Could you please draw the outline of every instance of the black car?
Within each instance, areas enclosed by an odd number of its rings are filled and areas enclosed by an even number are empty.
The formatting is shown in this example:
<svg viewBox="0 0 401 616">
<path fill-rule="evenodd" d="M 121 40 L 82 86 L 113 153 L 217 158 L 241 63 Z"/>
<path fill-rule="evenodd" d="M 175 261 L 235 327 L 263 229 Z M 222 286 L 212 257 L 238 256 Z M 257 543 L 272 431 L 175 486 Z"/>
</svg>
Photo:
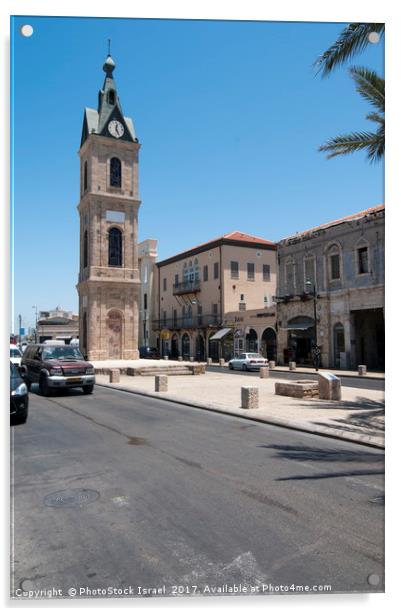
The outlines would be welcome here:
<svg viewBox="0 0 401 616">
<path fill-rule="evenodd" d="M 140 358 L 147 359 L 160 359 L 160 354 L 157 348 L 143 346 L 139 348 L 139 354 Z"/>
<path fill-rule="evenodd" d="M 29 405 L 28 389 L 21 376 L 20 371 L 18 366 L 10 362 L 10 420 L 11 424 L 22 423 L 26 422 L 28 414 L 28 403 Z"/>
</svg>

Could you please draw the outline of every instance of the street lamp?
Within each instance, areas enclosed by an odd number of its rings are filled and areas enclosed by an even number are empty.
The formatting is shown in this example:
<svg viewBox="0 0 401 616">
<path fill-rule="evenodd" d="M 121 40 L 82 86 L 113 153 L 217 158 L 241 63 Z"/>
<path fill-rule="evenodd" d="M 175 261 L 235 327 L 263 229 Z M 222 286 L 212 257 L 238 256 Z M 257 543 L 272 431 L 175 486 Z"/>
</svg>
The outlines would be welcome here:
<svg viewBox="0 0 401 616">
<path fill-rule="evenodd" d="M 320 349 L 317 342 L 317 295 L 315 282 L 312 283 L 309 279 L 305 283 L 306 289 L 312 289 L 314 308 L 314 343 L 312 347 L 312 354 L 314 361 L 315 370 L 318 371 L 320 363 Z"/>
<path fill-rule="evenodd" d="M 38 309 L 37 305 L 33 305 L 32 308 L 35 309 L 35 343 L 39 342 L 38 341 L 38 334 L 37 330 L 38 322 Z"/>
</svg>

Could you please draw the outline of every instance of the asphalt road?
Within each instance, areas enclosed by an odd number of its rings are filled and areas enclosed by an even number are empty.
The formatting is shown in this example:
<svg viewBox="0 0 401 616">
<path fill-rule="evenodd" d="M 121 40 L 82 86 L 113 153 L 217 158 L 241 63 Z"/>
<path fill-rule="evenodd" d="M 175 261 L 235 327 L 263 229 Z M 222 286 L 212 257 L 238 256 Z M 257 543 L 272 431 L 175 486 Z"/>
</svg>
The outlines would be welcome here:
<svg viewBox="0 0 401 616">
<path fill-rule="evenodd" d="M 139 588 L 158 589 L 161 594 L 232 594 L 229 590 L 274 592 L 295 586 L 331 585 L 331 592 L 375 592 L 383 590 L 384 496 L 384 455 L 375 449 L 156 400 L 97 386 L 91 397 L 72 391 L 46 399 L 31 392 L 29 422 L 12 428 L 13 538 L 12 595 L 59 589 L 65 597 L 70 587 L 88 597 L 88 590 L 120 596 L 109 588 L 139 596 Z"/>
<path fill-rule="evenodd" d="M 371 390 L 384 391 L 385 387 L 384 379 L 368 377 L 370 378 L 347 376 L 341 376 L 342 385 L 347 387 Z M 276 369 L 269 374 L 280 379 L 287 380 L 308 379 L 317 380 L 318 376 L 314 373 L 290 372 L 283 370 Z M 217 372 L 225 371 L 233 375 L 243 374 L 243 372 L 239 370 L 230 370 L 226 367 L 214 366 L 208 366 L 206 371 Z M 259 371 L 253 371 L 246 374 L 259 378 Z"/>
</svg>

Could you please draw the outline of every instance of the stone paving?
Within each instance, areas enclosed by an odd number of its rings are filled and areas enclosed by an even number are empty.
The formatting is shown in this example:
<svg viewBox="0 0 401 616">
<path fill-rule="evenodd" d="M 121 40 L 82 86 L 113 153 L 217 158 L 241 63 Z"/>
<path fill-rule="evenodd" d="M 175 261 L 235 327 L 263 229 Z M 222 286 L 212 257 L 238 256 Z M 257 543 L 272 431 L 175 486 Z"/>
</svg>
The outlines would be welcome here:
<svg viewBox="0 0 401 616">
<path fill-rule="evenodd" d="M 216 372 L 208 372 L 204 375 L 168 376 L 168 390 L 162 393 L 155 392 L 155 378 L 150 376 L 129 376 L 121 374 L 120 383 L 109 383 L 109 375 L 97 375 L 96 380 L 98 384 L 179 402 L 207 409 L 260 420 L 269 423 L 368 444 L 378 447 L 384 447 L 384 392 L 381 391 L 342 387 L 342 401 L 321 400 L 316 398 L 300 399 L 275 395 L 275 383 L 281 378 L 271 370 L 269 378 L 259 379 L 243 374 L 231 375 L 228 371 Z M 259 387 L 259 407 L 255 409 L 245 409 L 241 407 L 241 387 Z M 113 362 L 107 362 L 110 369 Z"/>
</svg>

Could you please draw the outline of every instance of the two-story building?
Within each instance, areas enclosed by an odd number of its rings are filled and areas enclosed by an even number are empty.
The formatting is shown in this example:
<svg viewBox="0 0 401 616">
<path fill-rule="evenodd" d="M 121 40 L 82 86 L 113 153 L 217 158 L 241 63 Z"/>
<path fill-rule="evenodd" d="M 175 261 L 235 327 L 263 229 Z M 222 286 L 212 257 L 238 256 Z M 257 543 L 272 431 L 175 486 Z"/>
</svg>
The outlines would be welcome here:
<svg viewBox="0 0 401 616">
<path fill-rule="evenodd" d="M 321 352 L 321 365 L 325 367 L 354 368 L 359 364 L 365 364 L 371 369 L 384 369 L 384 223 L 385 213 L 384 204 L 369 209 L 286 238 L 278 243 L 278 290 L 277 297 L 278 359 L 280 363 L 287 363 L 290 358 L 301 364 L 313 364 L 312 350 L 316 343 Z"/>
<path fill-rule="evenodd" d="M 274 358 L 276 350 L 276 316 L 273 298 L 276 291 L 276 243 L 236 231 L 183 252 L 157 263 L 155 298 L 155 306 L 158 313 L 153 323 L 161 353 L 173 357 L 182 356 L 186 358 L 193 357 L 200 360 L 223 357 L 227 358 L 242 350 L 260 350 Z"/>
<path fill-rule="evenodd" d="M 154 300 L 155 284 L 155 273 L 157 270 L 155 266 L 157 257 L 157 240 L 153 239 L 148 239 L 138 243 L 138 257 L 141 285 L 141 289 L 139 301 L 139 320 L 138 347 L 154 347 L 156 344 L 156 340 L 152 325 L 153 316 L 153 312 L 155 304 Z"/>
</svg>

